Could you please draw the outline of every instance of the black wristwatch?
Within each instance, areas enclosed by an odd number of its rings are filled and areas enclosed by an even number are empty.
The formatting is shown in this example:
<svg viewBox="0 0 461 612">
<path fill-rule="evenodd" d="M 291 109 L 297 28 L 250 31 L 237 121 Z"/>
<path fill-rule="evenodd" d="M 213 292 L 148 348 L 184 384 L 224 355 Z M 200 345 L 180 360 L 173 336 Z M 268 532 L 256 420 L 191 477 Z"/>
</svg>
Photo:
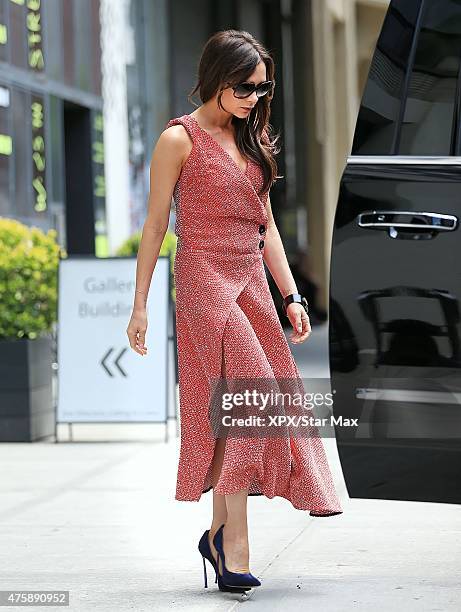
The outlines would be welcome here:
<svg viewBox="0 0 461 612">
<path fill-rule="evenodd" d="M 286 310 L 288 305 L 293 302 L 300 303 L 303 307 L 307 315 L 308 312 L 308 305 L 307 301 L 305 297 L 298 293 L 290 294 L 283 299 L 282 306 L 282 310 L 287 317 L 287 310 Z"/>
</svg>

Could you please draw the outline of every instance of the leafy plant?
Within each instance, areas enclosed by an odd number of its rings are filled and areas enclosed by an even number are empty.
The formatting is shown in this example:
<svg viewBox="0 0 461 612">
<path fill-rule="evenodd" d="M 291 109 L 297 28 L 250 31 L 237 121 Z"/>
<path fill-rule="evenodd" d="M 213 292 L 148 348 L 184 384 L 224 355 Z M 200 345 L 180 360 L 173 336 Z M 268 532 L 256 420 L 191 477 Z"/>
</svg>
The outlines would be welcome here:
<svg viewBox="0 0 461 612">
<path fill-rule="evenodd" d="M 40 228 L 27 226 L 14 219 L 0 217 L 0 339 L 16 339 L 25 338 L 34 339 L 50 331 L 57 318 L 57 277 L 60 256 L 66 256 L 66 251 L 56 242 L 57 230 L 49 229 L 46 234 Z"/>
<path fill-rule="evenodd" d="M 175 301 L 176 297 L 176 289 L 174 279 L 174 260 L 176 253 L 177 238 L 174 232 L 167 230 L 159 252 L 159 256 L 170 256 L 170 275 L 172 288 L 171 293 L 172 300 Z M 142 230 L 131 235 L 119 248 L 116 253 L 118 256 L 135 256 L 137 255 L 142 235 Z"/>
</svg>

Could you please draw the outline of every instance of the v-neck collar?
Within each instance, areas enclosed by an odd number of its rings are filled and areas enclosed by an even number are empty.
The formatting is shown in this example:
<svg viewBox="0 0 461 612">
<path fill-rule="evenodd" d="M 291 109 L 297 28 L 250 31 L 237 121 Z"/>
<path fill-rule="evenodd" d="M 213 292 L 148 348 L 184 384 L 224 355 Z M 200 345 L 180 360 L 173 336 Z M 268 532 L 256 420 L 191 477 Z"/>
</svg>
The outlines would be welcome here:
<svg viewBox="0 0 461 612">
<path fill-rule="evenodd" d="M 205 130 L 201 127 L 195 118 L 190 114 L 186 114 L 182 117 L 191 119 L 199 131 L 204 134 L 215 147 L 228 159 L 230 164 L 234 167 L 242 178 L 244 182 L 248 187 L 255 200 L 258 204 L 259 211 L 257 215 L 256 219 L 262 219 L 262 222 L 267 223 L 267 212 L 265 206 L 256 190 L 252 177 L 250 176 L 250 172 L 252 161 L 251 159 L 248 160 L 246 169 L 242 170 L 228 152 Z"/>
<path fill-rule="evenodd" d="M 248 173 L 251 160 L 247 159 L 247 164 L 245 170 L 242 169 L 233 158 L 222 146 L 218 141 L 214 138 L 203 128 L 199 124 L 195 118 L 191 114 L 187 114 L 195 123 L 200 130 L 225 154 L 231 161 L 234 165 L 242 174 L 244 176 L 248 179 Z"/>
</svg>

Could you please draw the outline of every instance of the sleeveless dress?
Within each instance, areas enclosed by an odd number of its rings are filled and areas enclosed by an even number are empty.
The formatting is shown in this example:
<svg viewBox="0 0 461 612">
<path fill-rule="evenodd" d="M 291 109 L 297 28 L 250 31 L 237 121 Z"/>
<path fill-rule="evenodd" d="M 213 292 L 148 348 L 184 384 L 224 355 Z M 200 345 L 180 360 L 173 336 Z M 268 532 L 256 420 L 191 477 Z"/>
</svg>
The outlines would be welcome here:
<svg viewBox="0 0 461 612">
<path fill-rule="evenodd" d="M 176 210 L 175 233 L 178 239 L 174 267 L 176 290 L 176 322 L 180 416 L 180 448 L 175 499 L 182 501 L 199 501 L 202 494 L 212 489 L 212 462 L 216 439 L 213 434 L 209 413 L 214 381 L 223 376 L 230 379 L 294 379 L 303 391 L 298 370 L 277 314 L 266 277 L 263 258 L 265 233 L 268 219 L 266 208 L 268 192 L 258 195 L 263 179 L 260 165 L 250 159 L 244 172 L 225 149 L 188 114 L 170 120 L 165 128 L 181 123 L 192 139 L 192 150 L 182 168 L 173 193 Z M 312 516 L 330 516 L 343 513 L 333 482 L 321 437 L 288 436 L 227 437 L 221 473 L 215 488 L 217 494 L 231 494 L 249 486 L 249 495 L 282 496 L 298 509 L 309 510 Z"/>
</svg>

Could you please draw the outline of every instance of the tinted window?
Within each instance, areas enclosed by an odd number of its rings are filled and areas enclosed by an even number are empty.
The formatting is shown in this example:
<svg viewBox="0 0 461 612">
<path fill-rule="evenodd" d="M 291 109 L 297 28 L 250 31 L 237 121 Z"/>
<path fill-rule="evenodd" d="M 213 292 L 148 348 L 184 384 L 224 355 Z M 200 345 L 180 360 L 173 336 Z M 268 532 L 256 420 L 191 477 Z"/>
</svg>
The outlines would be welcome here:
<svg viewBox="0 0 461 612">
<path fill-rule="evenodd" d="M 445 0 L 441 2 L 425 2 L 425 8 L 414 61 L 405 108 L 398 151 L 402 155 L 449 155 L 455 146 L 455 106 L 461 47 L 461 0 Z"/>
<path fill-rule="evenodd" d="M 352 150 L 352 154 L 373 155 L 381 155 L 390 154 L 395 145 L 396 131 L 408 62 L 420 7 L 422 0 L 401 0 L 392 2 L 386 15 L 373 57 L 367 82 L 364 92 L 358 118 Z"/>
<path fill-rule="evenodd" d="M 366 155 L 442 155 L 459 154 L 458 119 L 460 98 L 458 88 L 461 48 L 461 0 L 445 0 L 438 2 L 427 0 L 408 2 L 401 0 L 391 2 L 374 54 L 358 118 L 352 153 Z"/>
</svg>

